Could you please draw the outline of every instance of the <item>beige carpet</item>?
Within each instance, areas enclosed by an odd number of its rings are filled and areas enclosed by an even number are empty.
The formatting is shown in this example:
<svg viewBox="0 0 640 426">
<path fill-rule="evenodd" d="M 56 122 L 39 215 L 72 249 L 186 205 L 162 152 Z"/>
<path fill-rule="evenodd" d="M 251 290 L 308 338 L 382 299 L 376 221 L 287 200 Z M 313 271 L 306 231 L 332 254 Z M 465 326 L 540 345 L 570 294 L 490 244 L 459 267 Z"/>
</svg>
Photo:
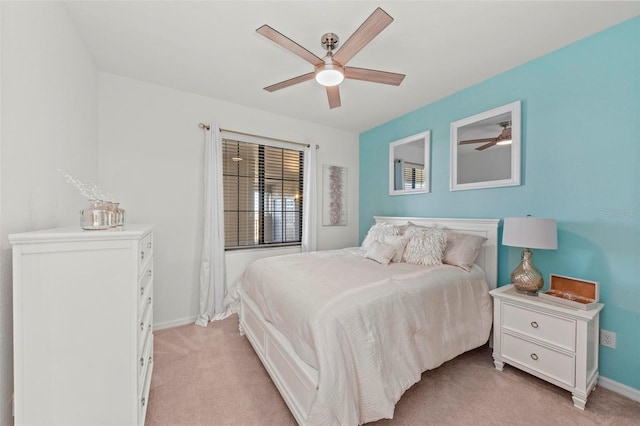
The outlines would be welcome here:
<svg viewBox="0 0 640 426">
<path fill-rule="evenodd" d="M 237 315 L 224 320 L 212 323 L 206 328 L 190 325 L 155 332 L 155 361 L 146 424 L 169 426 L 194 425 L 295 425 L 295 421 L 245 337 L 239 335 Z M 434 370 L 423 373 L 422 380 L 406 392 L 396 406 L 394 419 L 377 421 L 371 425 L 622 425 L 640 425 L 640 404 L 608 390 L 599 387 L 590 395 L 585 412 L 573 407 L 570 393 L 509 366 L 502 373 L 494 369 L 490 348 L 485 346 L 464 354 Z"/>
</svg>

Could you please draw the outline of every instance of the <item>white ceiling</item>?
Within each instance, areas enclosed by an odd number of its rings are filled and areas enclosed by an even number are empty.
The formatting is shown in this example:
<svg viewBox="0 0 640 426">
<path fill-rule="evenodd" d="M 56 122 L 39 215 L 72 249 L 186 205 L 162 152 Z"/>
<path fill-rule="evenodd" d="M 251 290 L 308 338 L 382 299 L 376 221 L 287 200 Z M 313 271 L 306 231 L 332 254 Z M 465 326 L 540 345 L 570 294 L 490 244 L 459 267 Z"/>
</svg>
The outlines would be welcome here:
<svg viewBox="0 0 640 426">
<path fill-rule="evenodd" d="M 382 2 L 358 1 L 347 2 L 311 1 L 73 1 L 66 4 L 99 68 L 104 71 L 263 110 L 358 133 L 395 118 L 507 70 L 640 14 L 640 1 L 482 1 L 395 1 Z M 312 80 L 272 93 L 264 91 L 263 87 L 312 71 L 310 64 L 256 33 L 258 27 L 266 23 L 319 56 L 325 56 L 319 40 L 325 32 L 335 32 L 344 42 L 379 5 L 396 20 L 350 61 L 348 65 L 407 74 L 400 87 L 350 80 L 340 85 L 342 107 L 329 110 L 324 88 Z"/>
</svg>

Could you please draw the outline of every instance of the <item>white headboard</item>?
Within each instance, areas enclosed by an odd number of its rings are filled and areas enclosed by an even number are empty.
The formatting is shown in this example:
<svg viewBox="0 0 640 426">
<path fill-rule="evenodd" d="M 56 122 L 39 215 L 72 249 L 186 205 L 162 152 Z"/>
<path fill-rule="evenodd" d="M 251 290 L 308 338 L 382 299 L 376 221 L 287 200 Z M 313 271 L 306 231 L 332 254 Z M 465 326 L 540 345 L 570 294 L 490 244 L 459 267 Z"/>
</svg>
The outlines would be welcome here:
<svg viewBox="0 0 640 426">
<path fill-rule="evenodd" d="M 477 258 L 475 263 L 485 271 L 486 279 L 490 289 L 497 288 L 498 260 L 498 226 L 501 219 L 479 219 L 445 218 L 404 217 L 374 216 L 376 223 L 383 222 L 395 225 L 401 225 L 405 224 L 409 221 L 420 226 L 435 226 L 462 233 L 483 236 L 487 239 Z"/>
</svg>

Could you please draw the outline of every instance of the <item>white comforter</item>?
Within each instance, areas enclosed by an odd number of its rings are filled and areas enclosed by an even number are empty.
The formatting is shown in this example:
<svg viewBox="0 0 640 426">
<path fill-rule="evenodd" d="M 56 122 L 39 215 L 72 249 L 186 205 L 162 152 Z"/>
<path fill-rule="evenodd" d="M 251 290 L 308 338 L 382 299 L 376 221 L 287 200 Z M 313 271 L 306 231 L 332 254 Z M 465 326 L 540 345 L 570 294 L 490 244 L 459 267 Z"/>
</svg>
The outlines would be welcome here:
<svg viewBox="0 0 640 426">
<path fill-rule="evenodd" d="M 404 392 L 419 380 L 423 371 L 434 368 L 464 352 L 484 344 L 488 339 L 492 321 L 491 301 L 482 271 L 475 266 L 470 273 L 452 266 L 427 267 L 405 264 L 382 265 L 363 257 L 360 248 L 279 256 L 259 260 L 250 265 L 243 277 L 241 286 L 256 303 L 266 318 L 288 338 L 299 357 L 319 371 L 318 391 L 307 420 L 309 424 L 338 424 L 351 425 L 393 417 L 394 406 Z"/>
</svg>

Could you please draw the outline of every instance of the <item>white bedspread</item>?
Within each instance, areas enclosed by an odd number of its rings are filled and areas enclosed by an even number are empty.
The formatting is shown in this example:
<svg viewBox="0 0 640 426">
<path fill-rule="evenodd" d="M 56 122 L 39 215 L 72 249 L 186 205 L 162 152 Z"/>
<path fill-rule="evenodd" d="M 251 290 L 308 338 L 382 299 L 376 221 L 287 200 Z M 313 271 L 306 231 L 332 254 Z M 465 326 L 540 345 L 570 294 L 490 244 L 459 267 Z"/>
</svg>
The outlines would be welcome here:
<svg viewBox="0 0 640 426">
<path fill-rule="evenodd" d="M 288 338 L 300 358 L 319 371 L 318 391 L 307 420 L 309 424 L 338 424 L 351 425 L 393 417 L 394 406 L 404 392 L 419 380 L 423 371 L 434 368 L 462 353 L 487 342 L 492 324 L 491 302 L 483 272 L 475 266 L 470 273 L 453 266 L 428 267 L 405 264 L 382 265 L 363 257 L 360 248 L 347 249 L 272 257 L 255 261 L 245 272 L 241 285 L 269 321 Z"/>
</svg>

